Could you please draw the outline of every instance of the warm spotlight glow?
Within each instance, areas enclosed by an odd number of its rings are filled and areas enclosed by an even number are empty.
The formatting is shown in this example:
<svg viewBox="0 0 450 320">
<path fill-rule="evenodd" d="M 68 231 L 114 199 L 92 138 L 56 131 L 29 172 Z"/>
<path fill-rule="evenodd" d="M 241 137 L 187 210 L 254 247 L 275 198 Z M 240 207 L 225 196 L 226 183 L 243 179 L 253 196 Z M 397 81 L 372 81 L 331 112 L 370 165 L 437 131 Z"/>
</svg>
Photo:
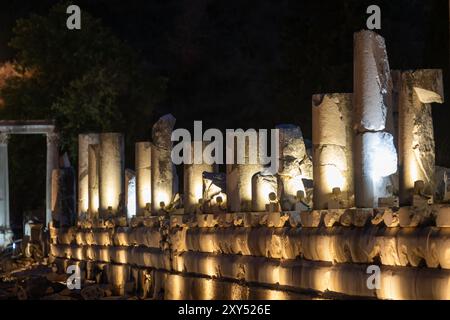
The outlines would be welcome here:
<svg viewBox="0 0 450 320">
<path fill-rule="evenodd" d="M 330 192 L 331 193 L 334 188 L 339 188 L 342 190 L 344 189 L 345 179 L 341 172 L 340 171 L 336 166 L 331 166 L 331 165 L 325 167 L 325 172 L 326 182 Z"/>
<path fill-rule="evenodd" d="M 156 198 L 157 202 L 160 206 L 161 208 L 161 203 L 164 203 L 165 205 L 169 204 L 171 200 L 168 193 L 160 191 L 158 193 L 157 191 Z"/>
</svg>

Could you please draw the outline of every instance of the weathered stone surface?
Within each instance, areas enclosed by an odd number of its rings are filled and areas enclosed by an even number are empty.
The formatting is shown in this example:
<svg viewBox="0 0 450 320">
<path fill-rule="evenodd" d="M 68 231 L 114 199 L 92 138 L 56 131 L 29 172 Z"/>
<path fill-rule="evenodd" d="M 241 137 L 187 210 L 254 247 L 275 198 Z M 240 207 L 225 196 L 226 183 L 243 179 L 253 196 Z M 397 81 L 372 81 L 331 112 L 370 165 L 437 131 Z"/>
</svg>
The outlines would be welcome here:
<svg viewBox="0 0 450 320">
<path fill-rule="evenodd" d="M 75 171 L 71 168 L 54 169 L 52 176 L 52 217 L 59 227 L 64 227 L 73 226 L 75 223 L 77 214 L 76 213 L 75 186 Z"/>
<path fill-rule="evenodd" d="M 374 208 L 378 207 L 378 198 L 392 196 L 392 182 L 390 176 L 396 173 L 398 164 L 396 151 L 392 135 L 386 132 L 368 132 L 357 135 L 355 141 L 355 176 L 359 178 L 355 180 L 356 198 L 357 207 Z"/>
<path fill-rule="evenodd" d="M 279 186 L 278 194 L 280 201 L 283 210 L 293 210 L 296 202 L 295 196 L 296 198 L 297 191 L 301 190 L 307 193 L 307 188 L 304 183 L 305 180 L 312 180 L 313 176 L 313 169 L 311 159 L 307 152 L 302 132 L 299 126 L 285 124 L 276 126 L 279 131 L 279 166 Z"/>
<path fill-rule="evenodd" d="M 372 31 L 363 30 L 354 34 L 354 88 L 355 126 L 358 132 L 377 131 L 382 131 L 386 129 L 386 123 L 388 114 L 392 112 L 391 105 L 392 82 L 385 42 L 384 38 Z"/>
<path fill-rule="evenodd" d="M 156 214 L 161 208 L 162 202 L 166 206 L 170 205 L 173 199 L 173 197 L 178 191 L 178 179 L 176 175 L 175 167 L 171 159 L 171 155 L 172 145 L 171 136 L 176 120 L 171 114 L 167 114 L 159 119 L 152 128 L 152 137 L 153 141 L 151 153 L 151 162 L 152 166 L 151 175 L 152 205 L 152 213 Z"/>
<path fill-rule="evenodd" d="M 328 209 L 328 203 L 332 190 L 338 187 L 342 193 L 342 198 L 345 202 L 347 207 L 352 207 L 354 203 L 353 160 L 353 131 L 352 127 L 353 123 L 353 119 L 352 94 L 319 94 L 313 96 L 313 142 L 314 176 L 314 209 Z"/>
<path fill-rule="evenodd" d="M 193 153 L 191 158 L 192 164 L 184 164 L 184 191 L 183 196 L 184 214 L 192 214 L 196 212 L 200 207 L 199 201 L 201 198 L 204 204 L 205 201 L 203 191 L 203 185 L 204 181 L 203 177 L 203 173 L 207 172 L 209 173 L 213 173 L 217 170 L 215 165 L 210 165 L 205 163 L 199 164 L 194 164 L 194 156 Z M 208 145 L 203 142 L 203 149 Z M 194 149 L 194 142 L 192 145 L 192 149 Z"/>
<path fill-rule="evenodd" d="M 124 215 L 124 201 L 124 139 L 122 134 L 118 133 L 100 133 L 100 148 L 99 152 L 100 156 L 99 173 L 99 212 L 102 217 L 107 217 L 111 215 Z"/>
<path fill-rule="evenodd" d="M 87 213 L 89 208 L 89 172 L 88 168 L 89 156 L 89 146 L 95 144 L 99 143 L 99 134 L 80 134 L 78 137 L 78 215 Z"/>
<path fill-rule="evenodd" d="M 148 204 L 151 204 L 151 142 L 139 142 L 135 144 L 135 159 L 136 181 L 136 214 L 139 216 L 144 216 L 148 211 Z"/>
<path fill-rule="evenodd" d="M 136 175 L 134 171 L 130 169 L 126 169 L 125 172 L 125 198 L 124 202 L 125 204 L 126 216 L 130 219 L 134 216 L 136 215 Z"/>
<path fill-rule="evenodd" d="M 203 172 L 202 176 L 203 178 L 203 202 L 202 209 L 204 213 L 217 213 L 226 211 L 227 205 L 226 184 L 226 173 L 217 173 Z M 219 196 L 223 202 L 220 203 L 216 202 Z"/>
<path fill-rule="evenodd" d="M 269 202 L 269 194 L 272 193 L 276 195 L 278 186 L 277 185 L 277 177 L 272 175 L 268 175 L 262 172 L 255 174 L 252 178 L 252 211 L 266 211 L 266 206 Z"/>
<path fill-rule="evenodd" d="M 171 135 L 177 119 L 170 114 L 168 114 L 161 117 L 154 125 L 152 129 L 152 141 L 154 145 L 158 147 L 163 149 L 170 150 L 172 147 Z"/>
<path fill-rule="evenodd" d="M 100 163 L 99 144 L 89 145 L 88 152 L 88 179 L 89 199 L 89 203 L 88 214 L 89 218 L 98 218 L 99 202 L 99 167 Z"/>
<path fill-rule="evenodd" d="M 399 137 L 400 159 L 401 174 L 400 175 L 400 203 L 404 205 L 411 204 L 414 185 L 415 182 L 420 180 L 425 183 L 425 192 L 430 195 L 434 195 L 435 189 L 434 173 L 435 169 L 435 147 L 433 126 L 431 110 L 431 103 L 444 103 L 442 72 L 441 70 L 424 69 L 426 70 L 407 71 L 402 73 L 402 87 L 400 95 L 399 116 Z"/>
</svg>

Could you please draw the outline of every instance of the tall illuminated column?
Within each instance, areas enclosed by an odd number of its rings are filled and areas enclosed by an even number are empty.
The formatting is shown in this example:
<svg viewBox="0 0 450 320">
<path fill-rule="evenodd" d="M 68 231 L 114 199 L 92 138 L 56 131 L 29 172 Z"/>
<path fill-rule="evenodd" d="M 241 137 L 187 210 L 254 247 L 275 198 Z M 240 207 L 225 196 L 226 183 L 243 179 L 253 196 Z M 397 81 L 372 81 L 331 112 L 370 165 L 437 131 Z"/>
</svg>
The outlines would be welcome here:
<svg viewBox="0 0 450 320">
<path fill-rule="evenodd" d="M 413 191 L 415 182 L 420 180 L 424 182 L 427 194 L 433 195 L 435 187 L 434 184 L 435 160 L 435 147 L 433 125 L 431 109 L 431 103 L 444 103 L 443 77 L 442 70 L 425 69 L 421 70 L 402 72 L 401 79 L 401 88 L 399 101 L 399 131 L 400 177 L 400 201 L 402 205 L 410 205 L 412 200 Z"/>
<path fill-rule="evenodd" d="M 352 94 L 344 93 L 335 93 L 333 94 L 318 94 L 313 96 L 312 118 L 313 124 L 313 160 L 314 168 L 313 172 L 314 178 L 314 209 L 328 209 L 328 203 L 334 188 L 339 188 L 342 193 L 342 197 L 346 202 L 348 207 L 354 207 L 353 156 L 353 115 Z"/>
<path fill-rule="evenodd" d="M 8 165 L 8 145 L 9 135 L 4 133 L 0 133 L 0 249 L 8 245 L 12 240 L 12 233 L 10 229 L 9 202 L 9 188 Z"/>
<path fill-rule="evenodd" d="M 171 156 L 172 145 L 171 136 L 176 120 L 170 113 L 160 118 L 153 127 L 152 132 L 152 138 L 153 142 L 151 148 L 151 196 L 152 212 L 157 213 L 161 208 L 170 204 L 176 187 L 175 182 L 175 167 L 172 161 Z"/>
<path fill-rule="evenodd" d="M 135 160 L 136 182 L 136 214 L 139 216 L 143 216 L 147 205 L 151 203 L 151 142 L 137 142 L 135 145 Z"/>
<path fill-rule="evenodd" d="M 46 175 L 46 204 L 47 202 L 46 211 L 46 224 L 52 221 L 52 208 L 51 204 L 52 200 L 51 198 L 52 182 L 52 174 L 54 170 L 59 168 L 59 139 L 60 139 L 58 134 L 53 132 L 54 133 L 48 133 L 46 137 L 47 147 L 47 152 Z"/>
<path fill-rule="evenodd" d="M 203 172 L 216 173 L 215 165 L 211 165 L 204 163 L 197 164 L 193 163 L 194 161 L 194 143 L 191 144 L 192 155 L 191 159 L 193 164 L 184 164 L 184 202 L 183 200 L 184 208 L 184 213 L 189 214 L 194 213 L 199 201 L 203 196 Z M 208 144 L 203 143 L 203 148 Z M 198 150 L 199 153 L 201 150 Z"/>
<path fill-rule="evenodd" d="M 99 160 L 99 210 L 100 216 L 104 217 L 121 215 L 125 214 L 124 211 L 124 143 L 123 135 L 119 133 L 100 133 Z"/>
<path fill-rule="evenodd" d="M 378 198 L 391 196 L 390 189 L 392 175 L 397 172 L 397 153 L 394 143 L 393 132 L 392 91 L 393 87 L 384 38 L 373 32 L 365 30 L 354 34 L 354 107 L 355 111 L 354 120 L 355 139 L 354 145 L 355 196 L 356 207 L 369 208 L 378 207 Z"/>
<path fill-rule="evenodd" d="M 89 196 L 88 200 L 89 200 L 88 212 L 90 218 L 98 218 L 99 202 L 99 148 L 100 148 L 98 144 L 91 144 L 88 148 L 88 182 Z"/>
<path fill-rule="evenodd" d="M 89 207 L 89 172 L 88 168 L 89 152 L 89 145 L 95 144 L 99 143 L 99 134 L 80 134 L 78 137 L 78 203 L 77 210 L 78 216 L 87 214 Z"/>
</svg>

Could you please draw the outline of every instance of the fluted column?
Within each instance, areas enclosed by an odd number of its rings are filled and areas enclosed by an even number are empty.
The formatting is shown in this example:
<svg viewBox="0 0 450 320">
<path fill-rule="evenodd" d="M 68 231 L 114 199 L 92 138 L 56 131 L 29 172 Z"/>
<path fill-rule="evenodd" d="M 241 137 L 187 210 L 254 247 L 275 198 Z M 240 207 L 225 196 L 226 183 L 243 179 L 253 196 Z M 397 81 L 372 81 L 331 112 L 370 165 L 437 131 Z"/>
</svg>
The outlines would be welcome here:
<svg viewBox="0 0 450 320">
<path fill-rule="evenodd" d="M 0 229 L 10 229 L 9 204 L 9 186 L 8 163 L 8 145 L 9 135 L 4 133 L 0 133 Z"/>
<path fill-rule="evenodd" d="M 89 207 L 89 174 L 88 170 L 89 150 L 90 145 L 99 143 L 99 134 L 80 134 L 78 137 L 78 203 L 77 210 L 78 216 L 87 214 Z"/>
</svg>

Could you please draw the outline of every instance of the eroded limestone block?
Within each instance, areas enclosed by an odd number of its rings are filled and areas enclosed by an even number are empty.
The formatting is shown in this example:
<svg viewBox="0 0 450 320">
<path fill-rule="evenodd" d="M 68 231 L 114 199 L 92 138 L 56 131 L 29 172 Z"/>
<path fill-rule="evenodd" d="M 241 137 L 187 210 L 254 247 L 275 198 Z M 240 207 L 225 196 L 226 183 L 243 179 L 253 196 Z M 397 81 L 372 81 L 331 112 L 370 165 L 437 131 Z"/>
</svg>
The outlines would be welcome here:
<svg viewBox="0 0 450 320">
<path fill-rule="evenodd" d="M 282 210 L 292 211 L 295 205 L 297 192 L 301 190 L 307 194 L 308 186 L 305 186 L 305 181 L 311 181 L 313 178 L 313 169 L 311 157 L 308 155 L 305 144 L 302 132 L 299 126 L 286 124 L 275 127 L 279 130 L 279 169 L 278 173 L 279 177 L 279 182 L 278 195 L 280 199 Z"/>
<path fill-rule="evenodd" d="M 392 110 L 391 101 L 392 81 L 386 47 L 384 38 L 372 31 L 363 30 L 354 34 L 354 106 L 356 111 L 355 123 L 358 132 L 377 131 L 382 131 L 386 129 L 386 124 L 388 115 Z"/>
<path fill-rule="evenodd" d="M 302 227 L 307 228 L 317 228 L 321 223 L 322 222 L 324 213 L 322 211 L 318 210 L 315 210 L 311 211 L 306 211 L 300 212 L 300 220 Z"/>
<path fill-rule="evenodd" d="M 257 212 L 266 211 L 266 205 L 270 202 L 269 195 L 272 193 L 276 195 L 278 186 L 277 183 L 277 176 L 267 174 L 262 172 L 255 174 L 252 178 L 252 210 Z"/>
<path fill-rule="evenodd" d="M 352 151 L 353 153 L 353 115 L 352 94 L 319 94 L 313 96 L 313 136 L 314 180 L 314 209 L 328 209 L 327 204 L 331 193 L 334 188 L 339 188 L 343 192 L 346 203 L 346 207 L 352 207 L 354 203 L 353 168 Z"/>
<path fill-rule="evenodd" d="M 401 165 L 400 186 L 400 203 L 406 205 L 411 204 L 412 192 L 415 182 L 420 180 L 425 183 L 426 193 L 433 195 L 435 191 L 434 170 L 435 172 L 435 150 L 434 135 L 431 108 L 431 103 L 443 103 L 444 101 L 442 70 L 424 69 L 425 70 L 407 71 L 402 73 L 402 88 L 400 96 L 399 118 L 400 122 L 399 131 L 400 165 Z"/>
<path fill-rule="evenodd" d="M 440 228 L 450 228 L 450 206 L 444 206 L 440 208 L 437 214 L 436 221 L 436 226 Z"/>
</svg>

